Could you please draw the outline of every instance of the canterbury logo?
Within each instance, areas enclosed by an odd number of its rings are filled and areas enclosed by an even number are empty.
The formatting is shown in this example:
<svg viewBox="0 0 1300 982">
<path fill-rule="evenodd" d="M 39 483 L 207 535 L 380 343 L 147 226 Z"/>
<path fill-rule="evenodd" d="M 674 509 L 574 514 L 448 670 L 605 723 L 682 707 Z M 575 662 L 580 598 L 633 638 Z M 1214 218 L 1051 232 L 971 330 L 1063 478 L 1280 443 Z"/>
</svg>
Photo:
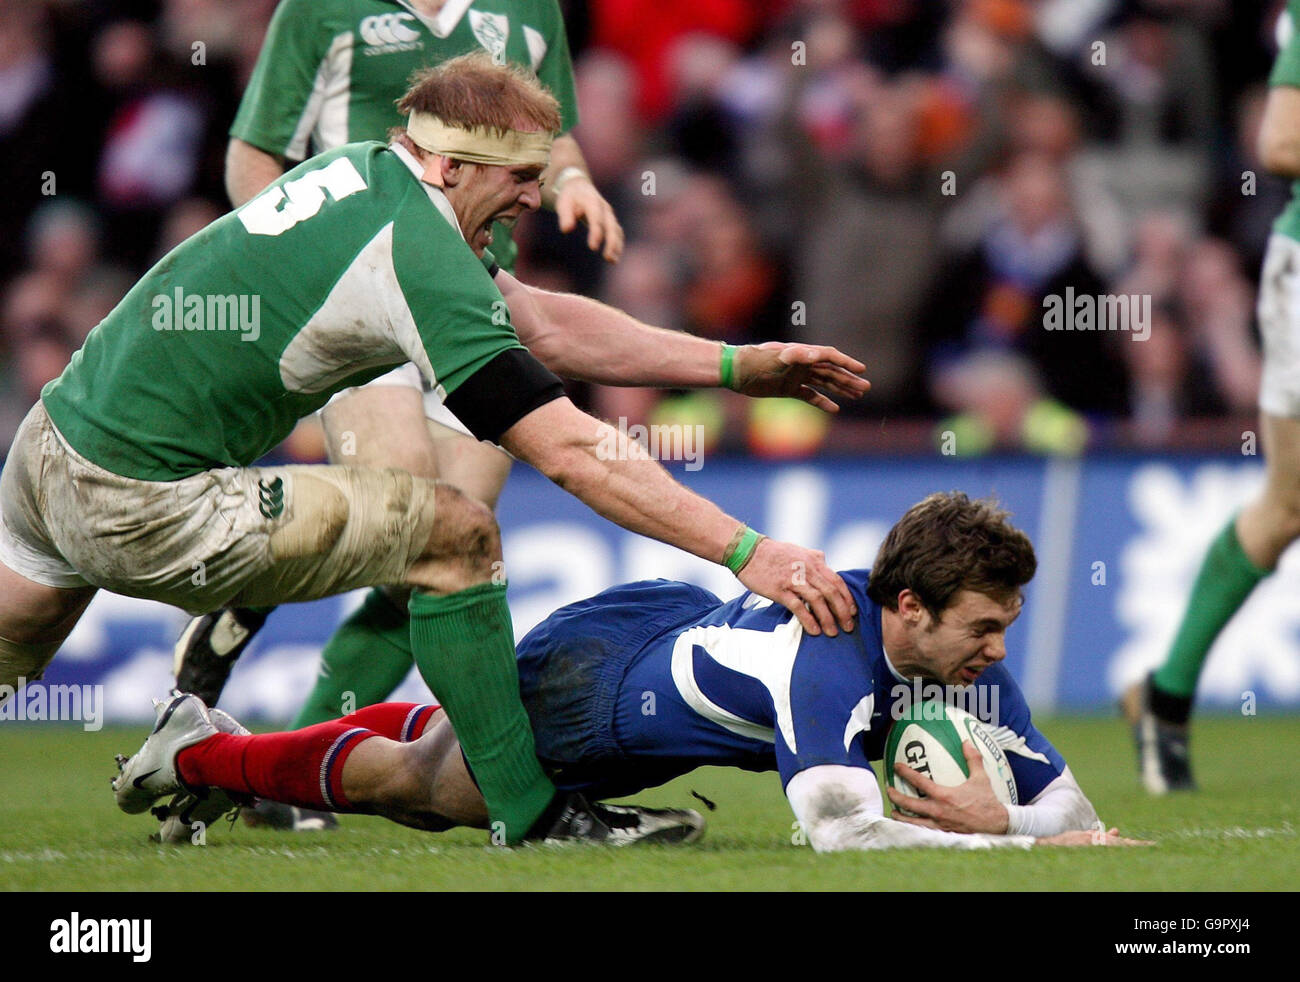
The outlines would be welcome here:
<svg viewBox="0 0 1300 982">
<path fill-rule="evenodd" d="M 259 508 L 264 517 L 272 520 L 278 518 L 284 510 L 284 494 L 282 478 L 277 477 L 270 481 L 262 480 L 258 481 L 259 493 Z"/>
<path fill-rule="evenodd" d="M 416 46 L 415 42 L 419 42 L 420 36 L 418 31 L 408 26 L 405 22 L 416 20 L 415 16 L 409 13 L 390 13 L 363 18 L 359 26 L 359 34 L 368 47 L 375 50 L 366 53 L 381 53 L 392 50 L 408 50 Z"/>
</svg>

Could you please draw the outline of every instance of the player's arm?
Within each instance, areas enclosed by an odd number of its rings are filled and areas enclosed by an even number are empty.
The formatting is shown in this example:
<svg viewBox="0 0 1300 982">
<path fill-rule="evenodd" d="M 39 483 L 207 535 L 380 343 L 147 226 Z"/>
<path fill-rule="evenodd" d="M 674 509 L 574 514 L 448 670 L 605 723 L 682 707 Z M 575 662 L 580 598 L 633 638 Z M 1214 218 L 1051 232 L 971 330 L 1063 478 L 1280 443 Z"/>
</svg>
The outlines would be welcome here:
<svg viewBox="0 0 1300 982">
<path fill-rule="evenodd" d="M 721 563 L 742 524 L 711 503 L 678 483 L 633 440 L 620 431 L 578 410 L 566 397 L 549 400 L 511 423 L 500 435 L 500 443 L 603 516 L 629 530 L 662 541 L 708 560 Z M 790 609 L 809 635 L 852 630 L 856 608 L 844 581 L 827 566 L 821 553 L 763 538 L 737 576 L 747 588 Z M 446 404 L 477 435 L 491 437 L 492 425 L 479 430 L 478 410 L 463 394 L 464 384 Z M 518 390 L 501 379 L 483 389 L 481 398 L 501 403 L 501 393 Z M 484 413 L 501 411 L 484 406 Z"/>
<path fill-rule="evenodd" d="M 284 159 L 237 138 L 230 138 L 225 163 L 225 187 L 232 205 L 237 208 L 254 197 L 286 171 Z"/>
<path fill-rule="evenodd" d="M 1258 140 L 1258 150 L 1262 164 L 1268 172 L 1289 178 L 1300 178 L 1300 87 L 1289 85 L 1276 85 L 1269 90 Z"/>
<path fill-rule="evenodd" d="M 882 801 L 874 774 L 866 768 L 837 765 L 822 765 L 799 772 L 788 783 L 786 792 L 794 812 L 814 849 L 819 852 L 905 848 L 949 848 L 953 849 L 1026 848 L 1033 846 L 1142 845 L 1150 843 L 1119 837 L 1117 830 L 1093 827 L 1050 834 L 1006 834 L 953 832 L 884 817 Z M 908 799 L 908 808 L 925 800 Z"/>
<path fill-rule="evenodd" d="M 1270 87 L 1258 139 L 1258 150 L 1261 161 L 1266 170 L 1283 177 L 1300 178 L 1300 35 L 1297 31 L 1296 14 L 1300 7 L 1294 0 L 1289 1 L 1279 20 L 1278 29 L 1281 46 L 1269 76 Z"/>
<path fill-rule="evenodd" d="M 542 177 L 542 205 L 556 212 L 560 231 L 567 233 L 573 231 L 581 220 L 588 226 L 587 245 L 591 251 L 600 250 L 605 261 L 616 262 L 621 258 L 624 245 L 624 232 L 611 206 L 596 187 L 576 139 L 567 132 L 553 141 L 550 162 Z"/>
<path fill-rule="evenodd" d="M 594 300 L 573 294 L 550 292 L 527 286 L 502 270 L 493 279 L 505 299 L 518 337 L 542 363 L 559 375 L 602 384 L 681 388 L 722 386 L 722 350 L 717 342 L 644 324 L 630 315 Z M 832 347 L 771 342 L 739 347 L 733 351 L 731 388 L 751 396 L 786 396 L 800 398 L 825 411 L 835 412 L 839 409 L 825 393 L 849 399 L 861 398 L 870 386 L 860 375 L 866 366 Z"/>
<path fill-rule="evenodd" d="M 339 26 L 321 13 L 317 0 L 282 0 L 271 19 L 260 53 L 230 130 L 225 179 L 227 193 L 236 208 L 252 198 L 286 170 L 286 160 L 301 161 L 309 155 L 308 141 L 320 117 L 327 98 L 346 98 L 346 93 L 331 92 L 330 80 L 343 70 L 351 48 L 341 43 L 341 33 L 333 34 Z"/>
<path fill-rule="evenodd" d="M 623 251 L 624 232 L 612 208 L 596 188 L 581 150 L 572 133 L 579 122 L 574 74 L 563 14 L 555 0 L 538 4 L 536 26 L 544 36 L 544 53 L 534 66 L 538 78 L 557 99 L 561 113 L 561 135 L 553 143 L 549 165 L 542 177 L 542 206 L 556 211 L 560 229 L 567 233 L 575 229 L 580 220 L 588 225 L 587 244 L 592 251 L 600 250 L 605 260 L 617 263 Z"/>
<path fill-rule="evenodd" d="M 794 812 L 814 849 L 820 852 L 918 847 L 931 848 L 982 849 L 998 847 L 1027 848 L 1034 844 L 1030 836 L 991 834 L 964 834 L 904 823 L 886 817 L 875 774 L 867 768 L 838 765 L 821 765 L 798 772 L 787 784 L 786 793 Z"/>
</svg>

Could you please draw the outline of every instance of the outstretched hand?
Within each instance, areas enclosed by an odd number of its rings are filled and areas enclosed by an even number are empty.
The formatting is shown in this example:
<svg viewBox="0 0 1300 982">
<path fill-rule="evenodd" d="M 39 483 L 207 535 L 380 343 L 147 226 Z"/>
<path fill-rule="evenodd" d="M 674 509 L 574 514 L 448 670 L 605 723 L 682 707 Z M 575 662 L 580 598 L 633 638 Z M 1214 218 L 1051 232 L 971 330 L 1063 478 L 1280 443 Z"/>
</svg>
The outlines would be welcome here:
<svg viewBox="0 0 1300 982">
<path fill-rule="evenodd" d="M 857 606 L 841 577 L 825 563 L 824 553 L 765 538 L 758 545 L 751 559 L 737 576 L 749 590 L 784 606 L 792 612 L 808 634 L 836 636 L 840 629 L 850 633 L 854 628 Z"/>
<path fill-rule="evenodd" d="M 870 383 L 860 375 L 867 368 L 864 364 L 830 346 L 780 342 L 767 342 L 762 344 L 742 346 L 736 350 L 733 389 L 751 397 L 783 397 L 798 398 L 826 412 L 839 412 L 839 407 L 826 393 L 848 399 L 859 399 L 870 389 Z"/>
</svg>

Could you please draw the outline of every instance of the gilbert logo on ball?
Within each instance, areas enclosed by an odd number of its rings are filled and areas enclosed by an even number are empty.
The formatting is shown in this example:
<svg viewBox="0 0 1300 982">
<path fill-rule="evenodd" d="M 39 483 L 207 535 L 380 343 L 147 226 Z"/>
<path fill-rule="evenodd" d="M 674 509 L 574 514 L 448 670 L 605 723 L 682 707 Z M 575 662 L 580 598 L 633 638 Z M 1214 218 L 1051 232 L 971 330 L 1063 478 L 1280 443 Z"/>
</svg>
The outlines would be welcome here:
<svg viewBox="0 0 1300 982">
<path fill-rule="evenodd" d="M 911 705 L 892 726 L 886 741 L 883 762 L 889 784 L 902 794 L 911 797 L 923 797 L 911 784 L 894 772 L 895 763 L 905 764 L 937 784 L 944 786 L 957 786 L 970 778 L 970 772 L 962 748 L 963 741 L 970 741 L 979 752 L 995 795 L 1003 804 L 1018 804 L 1015 780 L 1006 756 L 989 727 L 963 709 L 935 701 L 928 701 Z"/>
</svg>

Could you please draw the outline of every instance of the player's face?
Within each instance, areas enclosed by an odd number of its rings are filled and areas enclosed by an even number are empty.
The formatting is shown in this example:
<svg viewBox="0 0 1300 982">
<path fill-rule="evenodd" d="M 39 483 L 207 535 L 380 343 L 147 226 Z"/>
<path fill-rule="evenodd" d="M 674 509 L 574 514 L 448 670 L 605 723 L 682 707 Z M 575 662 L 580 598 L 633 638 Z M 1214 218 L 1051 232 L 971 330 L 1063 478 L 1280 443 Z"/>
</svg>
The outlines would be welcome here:
<svg viewBox="0 0 1300 982">
<path fill-rule="evenodd" d="M 1018 595 L 1005 603 L 981 593 L 962 589 L 937 620 L 924 611 L 921 624 L 913 639 L 918 653 L 917 660 L 922 663 L 931 677 L 944 684 L 971 685 L 988 667 L 1001 661 L 1006 655 L 1005 632 L 1019 615 L 1023 601 Z"/>
<path fill-rule="evenodd" d="M 538 209 L 541 197 L 539 181 L 543 168 L 536 165 L 503 166 L 467 165 L 466 185 L 467 199 L 466 213 L 461 224 L 468 242 L 478 256 L 492 244 L 492 224 L 498 220 L 510 227 L 524 212 Z"/>
</svg>

